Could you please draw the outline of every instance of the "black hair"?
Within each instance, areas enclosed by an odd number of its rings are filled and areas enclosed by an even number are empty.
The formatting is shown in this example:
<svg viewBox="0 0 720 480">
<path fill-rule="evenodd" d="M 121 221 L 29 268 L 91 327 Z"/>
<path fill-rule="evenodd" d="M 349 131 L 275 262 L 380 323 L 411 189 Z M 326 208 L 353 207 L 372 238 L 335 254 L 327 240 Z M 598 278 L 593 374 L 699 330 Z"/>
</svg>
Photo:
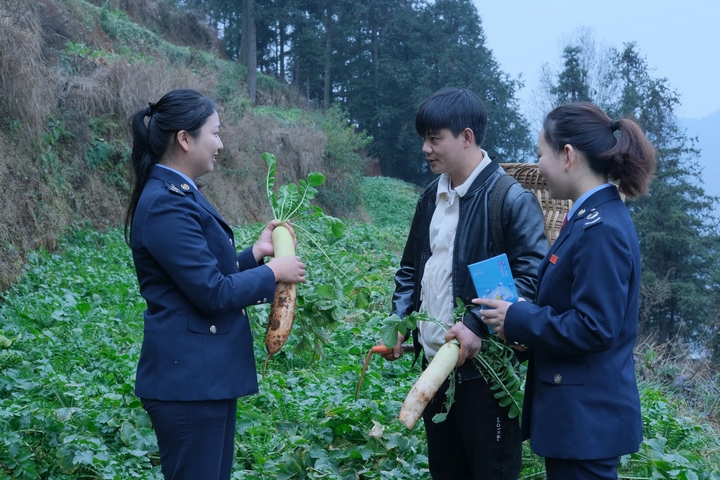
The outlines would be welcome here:
<svg viewBox="0 0 720 480">
<path fill-rule="evenodd" d="M 131 118 L 131 126 L 133 142 L 130 160 L 135 179 L 133 190 L 125 218 L 125 240 L 130 245 L 130 233 L 133 217 L 143 189 L 148 180 L 152 167 L 159 162 L 164 154 L 173 146 L 177 132 L 185 129 L 191 137 L 196 138 L 205 122 L 216 110 L 215 103 L 193 89 L 177 89 L 167 93 L 156 103 L 150 103 L 148 107 L 138 110 Z M 145 117 L 149 117 L 146 124 Z"/>
<path fill-rule="evenodd" d="M 476 145 L 480 146 L 484 138 L 487 125 L 487 111 L 481 100 L 471 90 L 454 88 L 443 88 L 430 95 L 419 108 L 415 121 L 417 133 L 422 137 L 428 134 L 434 134 L 443 129 L 449 129 L 456 138 L 468 127 L 473 131 Z"/>
<path fill-rule="evenodd" d="M 612 120 L 600 107 L 588 102 L 574 102 L 556 108 L 548 114 L 543 123 L 544 138 L 555 152 L 561 152 L 568 143 L 583 154 L 593 172 L 604 175 L 610 180 L 617 183 L 620 191 L 631 198 L 648 193 L 656 163 L 655 149 L 645 136 L 640 126 L 631 119 Z"/>
</svg>

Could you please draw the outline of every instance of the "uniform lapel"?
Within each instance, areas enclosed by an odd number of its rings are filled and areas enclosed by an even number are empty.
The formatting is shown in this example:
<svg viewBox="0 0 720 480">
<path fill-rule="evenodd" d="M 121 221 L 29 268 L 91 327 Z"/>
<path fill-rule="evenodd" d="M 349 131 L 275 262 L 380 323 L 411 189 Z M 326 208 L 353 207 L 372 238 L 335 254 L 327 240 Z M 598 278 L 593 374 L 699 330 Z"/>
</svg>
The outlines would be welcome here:
<svg viewBox="0 0 720 480">
<path fill-rule="evenodd" d="M 596 208 L 603 203 L 612 200 L 621 198 L 616 188 L 605 188 L 596 192 L 584 201 L 581 207 L 574 213 L 572 217 L 567 219 L 566 225 L 562 228 L 558 237 L 549 250 L 539 267 L 538 272 L 538 285 L 552 258 L 569 237 L 574 223 L 586 215 L 590 211 Z"/>
<path fill-rule="evenodd" d="M 195 199 L 197 203 L 201 206 L 218 220 L 222 225 L 227 226 L 226 222 L 224 220 L 220 214 L 201 193 L 197 190 L 191 189 L 189 193 L 191 193 Z"/>
<path fill-rule="evenodd" d="M 180 191 L 194 199 L 200 206 L 217 219 L 224 228 L 229 230 L 230 228 L 220 214 L 200 192 L 189 185 L 182 176 L 171 170 L 158 166 L 154 166 L 151 172 L 151 177 L 162 181 L 174 186 Z"/>
</svg>

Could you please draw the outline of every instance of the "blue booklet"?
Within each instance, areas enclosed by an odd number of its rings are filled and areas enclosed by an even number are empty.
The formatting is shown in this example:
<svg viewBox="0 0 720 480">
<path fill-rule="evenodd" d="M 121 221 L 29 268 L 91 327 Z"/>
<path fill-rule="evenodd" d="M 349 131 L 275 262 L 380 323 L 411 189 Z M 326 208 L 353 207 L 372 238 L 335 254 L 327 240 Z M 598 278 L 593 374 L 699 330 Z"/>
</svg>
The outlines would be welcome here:
<svg viewBox="0 0 720 480">
<path fill-rule="evenodd" d="M 508 259 L 505 253 L 473 264 L 467 265 L 477 293 L 478 298 L 488 298 L 507 301 L 513 303 L 518 300 L 518 294 L 514 282 Z M 489 333 L 495 333 L 489 325 Z"/>
</svg>

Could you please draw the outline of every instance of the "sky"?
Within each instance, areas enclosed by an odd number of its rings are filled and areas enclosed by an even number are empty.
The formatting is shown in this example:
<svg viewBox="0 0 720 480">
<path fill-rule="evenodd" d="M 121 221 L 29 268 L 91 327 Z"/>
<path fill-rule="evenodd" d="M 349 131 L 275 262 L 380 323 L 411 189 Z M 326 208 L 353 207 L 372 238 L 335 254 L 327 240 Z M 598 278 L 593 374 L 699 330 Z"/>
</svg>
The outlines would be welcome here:
<svg viewBox="0 0 720 480">
<path fill-rule="evenodd" d="M 628 0 L 610 1 L 588 0 L 473 0 L 481 17 L 487 45 L 502 70 L 514 78 L 521 74 L 526 86 L 516 94 L 523 112 L 529 114 L 531 93 L 537 90 L 540 71 L 543 64 L 548 63 L 557 70 L 560 66 L 561 52 L 565 44 L 563 40 L 576 33 L 581 28 L 590 28 L 597 44 L 605 44 L 621 48 L 625 42 L 635 42 L 638 50 L 645 58 L 655 77 L 666 77 L 670 87 L 680 93 L 681 104 L 676 109 L 676 115 L 681 118 L 702 118 L 720 110 L 720 0 Z"/>
</svg>

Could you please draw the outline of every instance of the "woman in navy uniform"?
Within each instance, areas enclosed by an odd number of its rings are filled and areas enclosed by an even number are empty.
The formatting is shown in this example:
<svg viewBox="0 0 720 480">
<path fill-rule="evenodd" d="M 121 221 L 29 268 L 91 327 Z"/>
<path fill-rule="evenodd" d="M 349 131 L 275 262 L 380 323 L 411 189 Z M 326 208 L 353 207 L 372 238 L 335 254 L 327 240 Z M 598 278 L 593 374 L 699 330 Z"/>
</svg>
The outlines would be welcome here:
<svg viewBox="0 0 720 480">
<path fill-rule="evenodd" d="M 638 236 L 620 193 L 632 198 L 647 192 L 655 166 L 655 153 L 639 126 L 629 119 L 613 121 L 597 106 L 587 103 L 572 103 L 557 108 L 547 116 L 539 136 L 537 150 L 539 171 L 545 177 L 550 195 L 557 199 L 571 199 L 575 203 L 558 238 L 539 267 L 537 303 L 521 302 L 514 303 L 478 299 L 474 302 L 492 308 L 483 312 L 484 320 L 512 345 L 526 345 L 528 350 L 520 354 L 529 360 L 522 420 L 523 439 L 529 438 L 533 452 L 544 457 L 548 480 L 597 479 L 615 479 L 619 456 L 637 451 L 643 438 L 640 405 L 634 367 L 633 350 L 637 335 L 640 276 L 640 253 Z"/>
<path fill-rule="evenodd" d="M 166 479 L 229 479 L 233 461 L 237 398 L 258 392 L 258 388 L 251 332 L 245 308 L 252 305 L 273 301 L 276 282 L 304 282 L 305 267 L 297 256 L 275 258 L 264 264 L 264 257 L 273 255 L 272 230 L 280 223 L 274 220 L 263 231 L 255 245 L 239 254 L 235 250 L 233 232 L 221 216 L 197 189 L 196 178 L 212 171 L 218 152 L 223 146 L 219 136 L 220 122 L 213 102 L 194 90 L 182 89 L 169 92 L 156 103 L 137 112 L 132 119 L 133 146 L 131 160 L 135 176 L 135 183 L 125 222 L 126 239 L 131 247 L 141 293 L 148 305 L 144 315 L 144 337 L 137 372 L 135 392 L 150 416 L 157 436 L 163 474 Z"/>
</svg>

